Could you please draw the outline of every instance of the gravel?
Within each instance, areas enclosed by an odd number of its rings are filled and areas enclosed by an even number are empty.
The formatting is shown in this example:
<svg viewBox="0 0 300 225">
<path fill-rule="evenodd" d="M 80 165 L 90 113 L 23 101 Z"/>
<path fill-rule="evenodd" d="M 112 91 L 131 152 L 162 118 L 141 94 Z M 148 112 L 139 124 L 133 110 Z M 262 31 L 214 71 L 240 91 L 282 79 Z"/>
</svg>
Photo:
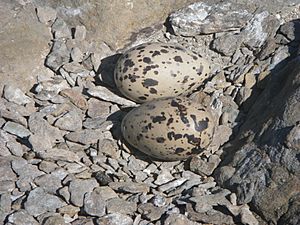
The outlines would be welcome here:
<svg viewBox="0 0 300 225">
<path fill-rule="evenodd" d="M 214 109 L 213 113 L 217 123 L 212 143 L 202 154 L 181 162 L 163 162 L 153 160 L 124 143 L 120 130 L 121 120 L 131 108 L 139 105 L 121 96 L 112 83 L 113 71 L 118 52 L 114 51 L 104 42 L 98 43 L 87 38 L 89 31 L 84 25 L 72 25 L 59 16 L 58 12 L 47 6 L 36 8 L 37 20 L 50 29 L 53 38 L 50 51 L 45 58 L 45 66 L 52 70 L 49 76 L 40 75 L 30 92 L 24 92 L 19 87 L 5 85 L 0 101 L 0 223 L 12 225 L 43 224 L 93 225 L 98 224 L 133 225 L 153 224 L 158 225 L 185 224 L 189 225 L 204 224 L 242 224 L 257 225 L 262 219 L 256 215 L 257 209 L 269 223 L 296 221 L 291 212 L 298 212 L 296 197 L 299 167 L 297 159 L 299 146 L 299 123 L 290 122 L 296 116 L 288 111 L 296 101 L 288 100 L 280 105 L 288 105 L 283 116 L 290 115 L 289 123 L 284 120 L 280 126 L 274 122 L 273 127 L 280 127 L 280 132 L 285 134 L 278 146 L 271 145 L 267 148 L 251 141 L 259 136 L 267 135 L 263 129 L 269 129 L 267 124 L 261 129 L 253 128 L 241 136 L 240 131 L 247 124 L 258 124 L 247 117 L 251 113 L 257 118 L 253 106 L 259 102 L 263 91 L 280 90 L 281 79 L 273 88 L 268 88 L 270 78 L 275 79 L 280 68 L 284 68 L 298 52 L 300 28 L 298 20 L 284 21 L 283 15 L 275 15 L 264 8 L 255 11 L 245 5 L 231 2 L 210 3 L 205 1 L 196 3 L 171 14 L 168 21 L 169 31 L 158 27 L 152 39 L 156 41 L 178 43 L 200 55 L 205 55 L 211 63 L 212 71 L 209 78 L 201 88 L 192 93 L 190 97 Z M 126 46 L 126 49 L 150 39 L 141 38 Z M 247 144 L 240 149 L 240 140 L 246 140 Z M 274 198 L 273 204 L 268 207 L 270 196 Z M 274 139 L 266 137 L 265 144 Z M 268 164 L 272 161 L 281 165 Z M 283 208 L 292 211 L 284 213 Z M 249 203 L 257 208 L 249 208 Z"/>
</svg>

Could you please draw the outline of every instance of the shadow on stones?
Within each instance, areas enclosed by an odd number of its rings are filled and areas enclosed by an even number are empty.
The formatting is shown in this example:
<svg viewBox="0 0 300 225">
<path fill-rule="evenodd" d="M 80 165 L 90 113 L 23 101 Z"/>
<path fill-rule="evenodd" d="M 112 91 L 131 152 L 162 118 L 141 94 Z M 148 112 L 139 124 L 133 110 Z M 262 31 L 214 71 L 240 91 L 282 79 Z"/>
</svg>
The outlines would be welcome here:
<svg viewBox="0 0 300 225">
<path fill-rule="evenodd" d="M 115 54 L 102 59 L 101 62 L 101 63 L 97 71 L 96 72 L 95 84 L 108 87 L 112 89 L 116 89 L 116 85 L 114 81 L 114 69 L 116 65 L 118 60 L 122 55 L 123 54 Z M 101 77 L 103 79 L 100 79 L 100 75 Z"/>
<path fill-rule="evenodd" d="M 286 147 L 286 138 L 289 132 L 299 119 L 299 109 L 296 109 L 297 101 L 295 97 L 299 91 L 300 56 L 297 52 L 300 42 L 289 42 L 289 52 L 290 56 L 279 63 L 271 70 L 269 75 L 255 86 L 251 96 L 242 104 L 240 113 L 245 113 L 246 117 L 245 122 L 238 127 L 238 132 L 236 136 L 223 147 L 224 152 L 221 157 L 222 161 L 214 172 L 213 176 L 215 177 L 218 184 L 236 193 L 238 198 L 238 204 L 248 203 L 252 209 L 266 221 L 270 223 L 276 223 L 280 218 L 288 213 L 288 209 L 284 210 L 284 204 L 288 204 L 291 208 L 291 203 L 287 203 L 280 199 L 275 199 L 276 195 L 279 190 L 269 188 L 270 182 L 287 192 L 293 189 L 287 189 L 285 182 L 292 180 L 296 181 L 294 177 L 299 169 L 299 158 L 297 163 L 296 151 Z M 280 174 L 286 181 L 278 183 L 277 167 L 279 167 L 289 175 Z M 268 207 L 269 201 L 273 201 L 274 207 L 271 211 Z M 281 209 L 275 212 L 276 207 Z M 290 198 L 287 196 L 286 202 Z"/>
</svg>

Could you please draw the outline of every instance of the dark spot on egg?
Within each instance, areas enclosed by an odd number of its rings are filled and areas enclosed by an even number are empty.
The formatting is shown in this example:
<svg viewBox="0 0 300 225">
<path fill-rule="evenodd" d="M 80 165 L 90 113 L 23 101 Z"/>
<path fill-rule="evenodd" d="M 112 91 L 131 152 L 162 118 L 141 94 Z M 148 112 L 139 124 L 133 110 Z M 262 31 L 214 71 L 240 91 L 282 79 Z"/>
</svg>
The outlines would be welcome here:
<svg viewBox="0 0 300 225">
<path fill-rule="evenodd" d="M 182 63 L 183 61 L 181 57 L 182 56 L 175 56 L 174 59 L 174 61 Z"/>
<path fill-rule="evenodd" d="M 152 94 L 157 94 L 157 90 L 154 88 L 150 88 L 149 92 Z"/>
<path fill-rule="evenodd" d="M 165 142 L 165 138 L 161 137 L 157 137 L 156 140 L 158 143 L 164 143 Z"/>
<path fill-rule="evenodd" d="M 142 83 L 143 87 L 147 88 L 151 86 L 154 86 L 158 85 L 158 81 L 150 78 L 145 79 Z"/>
<path fill-rule="evenodd" d="M 148 64 L 152 63 L 151 59 L 148 57 L 144 57 L 143 60 L 143 62 Z"/>
<path fill-rule="evenodd" d="M 178 147 L 175 149 L 175 153 L 178 154 L 184 152 L 184 148 Z"/>
</svg>

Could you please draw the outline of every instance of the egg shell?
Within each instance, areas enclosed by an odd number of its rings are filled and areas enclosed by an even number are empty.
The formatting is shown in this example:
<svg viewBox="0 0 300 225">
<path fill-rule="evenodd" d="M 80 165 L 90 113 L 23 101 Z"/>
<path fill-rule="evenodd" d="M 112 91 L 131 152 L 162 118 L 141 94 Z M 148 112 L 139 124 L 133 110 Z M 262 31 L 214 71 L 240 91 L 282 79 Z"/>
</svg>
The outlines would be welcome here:
<svg viewBox="0 0 300 225">
<path fill-rule="evenodd" d="M 146 43 L 135 47 L 125 52 L 118 61 L 114 73 L 114 77 L 116 85 L 122 94 L 128 98 L 136 102 L 141 103 L 164 97 L 174 97 L 192 90 L 200 86 L 202 83 L 208 76 L 210 69 L 208 62 L 204 59 L 190 51 L 176 44 L 152 43 Z"/>
<path fill-rule="evenodd" d="M 131 145 L 141 151 L 157 159 L 171 161 L 185 159 L 192 155 L 201 153 L 211 142 L 214 131 L 214 123 L 211 113 L 201 105 L 194 102 L 186 98 L 180 97 L 173 98 L 160 99 L 145 103 L 129 112 L 124 118 L 121 125 L 121 128 L 124 139 Z"/>
</svg>

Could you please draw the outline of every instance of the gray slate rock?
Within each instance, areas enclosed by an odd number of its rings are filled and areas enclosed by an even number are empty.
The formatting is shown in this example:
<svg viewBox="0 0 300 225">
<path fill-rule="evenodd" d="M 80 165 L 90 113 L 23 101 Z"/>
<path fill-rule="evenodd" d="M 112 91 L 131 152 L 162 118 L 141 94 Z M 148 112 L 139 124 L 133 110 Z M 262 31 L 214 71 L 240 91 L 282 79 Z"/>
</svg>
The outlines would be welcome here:
<svg viewBox="0 0 300 225">
<path fill-rule="evenodd" d="M 8 132 L 9 133 L 13 134 L 21 138 L 25 138 L 29 136 L 30 134 L 31 136 L 31 132 L 28 129 L 23 126 L 19 124 L 14 122 L 9 121 L 7 122 L 6 122 L 3 128 L 3 130 Z"/>
<path fill-rule="evenodd" d="M 96 188 L 91 192 L 89 192 L 85 194 L 84 199 L 84 206 L 83 204 L 84 210 L 88 215 L 100 217 L 105 215 L 106 213 L 106 206 L 105 197 L 101 191 L 101 189 Z"/>
<path fill-rule="evenodd" d="M 67 47 L 65 42 L 62 40 L 56 40 L 53 44 L 52 48 L 45 61 L 45 65 L 54 71 L 56 71 L 64 64 L 68 63 L 70 58 L 70 53 Z"/>
<path fill-rule="evenodd" d="M 107 201 L 107 213 L 118 213 L 130 215 L 133 215 L 137 208 L 137 204 L 134 202 L 127 201 L 123 199 L 116 197 L 118 198 L 112 198 L 108 200 Z"/>
<path fill-rule="evenodd" d="M 290 21 L 282 25 L 279 30 L 285 37 L 289 39 L 289 41 L 300 41 L 300 20 L 298 19 L 296 20 Z"/>
<path fill-rule="evenodd" d="M 73 131 L 80 130 L 82 127 L 82 119 L 78 112 L 77 112 L 74 110 L 72 110 L 64 115 L 58 119 L 56 121 L 54 125 L 60 129 L 69 131 Z"/>
<path fill-rule="evenodd" d="M 194 36 L 200 34 L 208 34 L 228 31 L 232 30 L 236 30 L 242 27 L 251 19 L 252 15 L 250 12 L 248 12 L 246 7 L 240 4 L 228 2 L 210 3 L 199 2 L 190 5 L 187 7 L 177 11 L 170 15 L 170 22 L 174 31 L 177 35 L 188 36 Z"/>
<path fill-rule="evenodd" d="M 13 224 L 24 225 L 39 225 L 39 224 L 29 213 L 22 209 L 12 213 L 8 218 L 8 222 L 9 222 Z"/>
<path fill-rule="evenodd" d="M 12 171 L 11 164 L 11 159 L 8 157 L 2 157 L 4 156 L 0 157 L 0 172 L 1 176 L 0 177 L 0 181 L 15 181 L 17 177 L 13 170 Z"/>
<path fill-rule="evenodd" d="M 98 186 L 98 184 L 96 180 L 92 178 L 90 179 L 85 179 L 87 180 L 80 179 L 76 179 L 71 181 L 69 187 L 69 191 L 71 195 L 70 199 L 71 203 L 77 206 L 82 207 L 84 203 L 84 195 L 89 192 L 92 192 L 93 189 Z"/>
<path fill-rule="evenodd" d="M 10 85 L 5 85 L 3 90 L 3 94 L 6 99 L 11 102 L 13 102 L 20 105 L 24 105 L 28 103 L 33 102 L 33 100 L 29 97 L 24 94 L 21 89 L 18 88 L 14 86 Z"/>
<path fill-rule="evenodd" d="M 35 216 L 35 217 L 47 212 L 55 212 L 57 209 L 62 207 L 66 205 L 66 203 L 56 196 L 48 193 L 43 190 L 43 188 L 37 187 L 29 193 L 28 197 L 24 205 L 26 210 L 30 215 Z"/>
<path fill-rule="evenodd" d="M 143 183 L 137 183 L 129 181 L 125 182 L 113 182 L 109 183 L 109 186 L 116 191 L 121 192 L 136 194 L 137 193 L 146 193 L 149 191 L 149 187 L 147 184 Z"/>
<path fill-rule="evenodd" d="M 62 187 L 61 181 L 58 177 L 51 174 L 46 174 L 35 178 L 34 181 L 34 183 L 38 186 L 42 188 L 47 192 L 51 194 L 56 194 L 58 189 Z"/>
<path fill-rule="evenodd" d="M 110 213 L 112 214 L 108 214 L 96 220 L 96 223 L 100 225 L 132 225 L 133 223 L 133 222 L 132 218 L 126 215 L 125 215 L 118 213 Z"/>
</svg>

